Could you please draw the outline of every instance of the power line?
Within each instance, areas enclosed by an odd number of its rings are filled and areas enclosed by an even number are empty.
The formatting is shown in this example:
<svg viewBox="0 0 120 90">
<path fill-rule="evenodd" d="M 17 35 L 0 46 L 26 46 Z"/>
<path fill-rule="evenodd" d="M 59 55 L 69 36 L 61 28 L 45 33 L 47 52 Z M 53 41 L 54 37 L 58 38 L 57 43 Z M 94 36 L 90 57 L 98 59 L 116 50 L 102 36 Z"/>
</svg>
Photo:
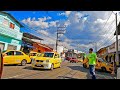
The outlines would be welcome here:
<svg viewBox="0 0 120 90">
<path fill-rule="evenodd" d="M 101 46 L 105 42 L 101 41 L 101 44 L 99 46 Z M 112 33 L 113 31 L 112 29 L 114 28 L 115 24 L 111 30 L 111 32 L 110 33 Z M 111 25 L 109 26 L 109 29 L 106 30 L 106 32 L 109 30 Z M 105 33 L 105 36 L 107 36 L 107 33 Z M 113 24 L 114 21 L 110 23 Z M 103 40 L 107 40 L 107 38 Z M 114 31 L 116 31 L 114 30 Z M 112 36 L 112 34 L 111 35 Z M 120 17 L 119 17 L 120 18 Z M 115 20 L 115 19 L 114 20 Z"/>
<path fill-rule="evenodd" d="M 32 29 L 23 23 L 26 27 L 25 28 L 29 30 L 33 30 L 37 32 L 38 34 L 38 30 L 37 30 L 33 28 Z M 49 36 L 40 32 L 39 33 L 45 36 L 50 38 L 52 40 L 54 41 L 56 39 L 52 38 Z M 54 39 L 54 40 L 53 40 L 53 39 Z"/>
</svg>

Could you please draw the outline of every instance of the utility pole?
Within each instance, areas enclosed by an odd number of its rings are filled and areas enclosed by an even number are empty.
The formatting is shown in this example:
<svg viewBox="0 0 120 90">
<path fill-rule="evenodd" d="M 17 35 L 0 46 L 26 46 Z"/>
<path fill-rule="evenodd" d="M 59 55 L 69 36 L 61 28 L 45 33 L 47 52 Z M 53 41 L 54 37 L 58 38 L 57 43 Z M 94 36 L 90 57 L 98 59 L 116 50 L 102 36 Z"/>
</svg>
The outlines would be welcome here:
<svg viewBox="0 0 120 90">
<path fill-rule="evenodd" d="M 118 33 L 117 20 L 117 13 L 115 14 L 116 20 L 116 59 L 117 63 L 119 60 L 118 47 Z"/>
<path fill-rule="evenodd" d="M 59 39 L 59 35 L 62 34 L 66 33 L 65 32 L 65 28 L 67 27 L 63 26 L 65 27 L 57 27 L 57 33 L 56 46 L 56 53 L 57 51 L 58 41 L 61 41 Z"/>
<path fill-rule="evenodd" d="M 115 74 L 115 70 L 116 72 L 117 70 L 116 62 L 119 62 L 119 58 L 118 49 L 118 33 L 117 20 L 117 13 L 112 12 L 115 14 L 116 24 L 116 60 L 113 60 L 113 72 L 110 74 Z"/>
</svg>

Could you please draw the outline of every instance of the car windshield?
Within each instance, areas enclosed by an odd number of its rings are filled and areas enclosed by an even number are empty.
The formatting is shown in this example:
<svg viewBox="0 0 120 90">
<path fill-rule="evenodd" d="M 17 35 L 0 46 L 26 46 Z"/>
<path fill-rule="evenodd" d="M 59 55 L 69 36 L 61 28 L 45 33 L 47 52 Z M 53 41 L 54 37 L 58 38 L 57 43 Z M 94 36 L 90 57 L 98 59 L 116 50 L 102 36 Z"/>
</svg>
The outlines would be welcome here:
<svg viewBox="0 0 120 90">
<path fill-rule="evenodd" d="M 40 57 L 43 55 L 40 53 L 38 53 L 37 56 Z"/>
<path fill-rule="evenodd" d="M 30 56 L 36 56 L 37 53 L 31 53 Z"/>
<path fill-rule="evenodd" d="M 42 57 L 53 57 L 54 53 L 44 53 L 44 56 Z"/>
</svg>

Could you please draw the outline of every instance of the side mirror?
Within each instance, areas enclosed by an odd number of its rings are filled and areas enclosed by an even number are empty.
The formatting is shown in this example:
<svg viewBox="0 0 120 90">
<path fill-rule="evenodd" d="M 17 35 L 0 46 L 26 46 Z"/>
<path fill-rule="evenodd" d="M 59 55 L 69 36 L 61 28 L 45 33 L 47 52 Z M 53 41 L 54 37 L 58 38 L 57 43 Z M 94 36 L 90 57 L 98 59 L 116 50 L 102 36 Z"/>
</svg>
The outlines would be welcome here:
<svg viewBox="0 0 120 90">
<path fill-rule="evenodd" d="M 7 54 L 2 54 L 3 57 L 7 56 Z"/>
</svg>

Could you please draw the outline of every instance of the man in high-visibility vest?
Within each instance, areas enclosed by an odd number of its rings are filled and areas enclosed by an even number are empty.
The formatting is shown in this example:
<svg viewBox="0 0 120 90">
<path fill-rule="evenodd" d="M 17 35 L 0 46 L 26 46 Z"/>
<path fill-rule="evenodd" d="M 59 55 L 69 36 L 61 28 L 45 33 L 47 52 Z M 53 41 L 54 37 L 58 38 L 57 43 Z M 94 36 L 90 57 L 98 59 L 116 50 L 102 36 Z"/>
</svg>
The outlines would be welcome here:
<svg viewBox="0 0 120 90">
<path fill-rule="evenodd" d="M 0 79 L 1 79 L 3 68 L 3 57 L 1 52 L 1 48 L 0 51 Z"/>
<path fill-rule="evenodd" d="M 95 66 L 97 61 L 97 57 L 96 53 L 94 53 L 92 48 L 90 48 L 89 51 L 89 53 L 86 58 L 89 64 L 89 69 L 91 76 L 92 74 L 92 79 L 96 79 L 95 72 Z M 84 63 L 86 63 L 85 61 Z"/>
</svg>

